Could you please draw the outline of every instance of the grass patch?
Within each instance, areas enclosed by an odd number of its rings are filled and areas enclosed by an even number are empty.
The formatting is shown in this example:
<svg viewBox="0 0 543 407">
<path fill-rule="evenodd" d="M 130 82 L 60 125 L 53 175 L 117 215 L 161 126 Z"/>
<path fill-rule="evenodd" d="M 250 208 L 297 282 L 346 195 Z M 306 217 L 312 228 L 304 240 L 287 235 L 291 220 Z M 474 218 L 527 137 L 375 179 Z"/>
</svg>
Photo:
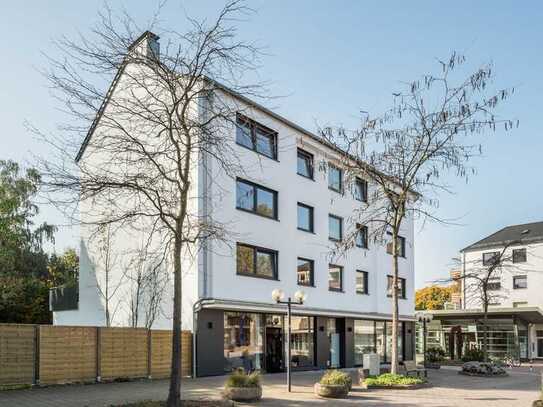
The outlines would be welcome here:
<svg viewBox="0 0 543 407">
<path fill-rule="evenodd" d="M 396 374 L 387 373 L 377 376 L 371 376 L 365 379 L 364 383 L 369 387 L 386 387 L 403 386 L 407 386 L 418 385 L 426 383 L 426 379 L 418 377 L 400 375 Z"/>
</svg>

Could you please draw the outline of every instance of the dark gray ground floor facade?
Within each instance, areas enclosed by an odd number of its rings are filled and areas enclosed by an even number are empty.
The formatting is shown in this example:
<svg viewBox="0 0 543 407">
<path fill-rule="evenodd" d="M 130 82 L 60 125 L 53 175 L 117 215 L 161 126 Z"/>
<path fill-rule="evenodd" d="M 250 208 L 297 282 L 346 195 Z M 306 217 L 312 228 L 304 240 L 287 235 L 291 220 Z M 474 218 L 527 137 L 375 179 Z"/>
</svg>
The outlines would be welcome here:
<svg viewBox="0 0 543 407">
<path fill-rule="evenodd" d="M 240 367 L 250 370 L 259 370 L 265 372 L 279 372 L 285 370 L 287 317 L 283 314 L 234 311 L 218 309 L 200 309 L 197 315 L 195 330 L 195 363 L 197 376 L 221 375 Z M 363 319 L 293 314 L 292 318 L 291 333 L 291 365 L 294 370 L 305 370 L 362 366 L 364 353 L 378 353 L 383 363 L 390 362 L 392 339 L 392 323 L 386 320 Z M 415 336 L 415 324 L 410 321 L 401 321 L 398 337 L 401 360 L 414 360 Z"/>
</svg>

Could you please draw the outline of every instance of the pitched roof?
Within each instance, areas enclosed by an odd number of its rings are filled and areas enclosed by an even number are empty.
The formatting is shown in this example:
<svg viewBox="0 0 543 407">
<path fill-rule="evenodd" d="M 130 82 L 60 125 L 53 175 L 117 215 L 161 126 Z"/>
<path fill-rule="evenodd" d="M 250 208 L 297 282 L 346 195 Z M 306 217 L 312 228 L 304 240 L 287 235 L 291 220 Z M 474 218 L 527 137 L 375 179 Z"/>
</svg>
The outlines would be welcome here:
<svg viewBox="0 0 543 407">
<path fill-rule="evenodd" d="M 492 247 L 501 246 L 515 241 L 520 240 L 524 243 L 528 243 L 543 240 L 543 222 L 534 222 L 525 224 L 513 225 L 505 227 L 490 235 L 462 249 L 461 252 L 487 248 Z"/>
</svg>

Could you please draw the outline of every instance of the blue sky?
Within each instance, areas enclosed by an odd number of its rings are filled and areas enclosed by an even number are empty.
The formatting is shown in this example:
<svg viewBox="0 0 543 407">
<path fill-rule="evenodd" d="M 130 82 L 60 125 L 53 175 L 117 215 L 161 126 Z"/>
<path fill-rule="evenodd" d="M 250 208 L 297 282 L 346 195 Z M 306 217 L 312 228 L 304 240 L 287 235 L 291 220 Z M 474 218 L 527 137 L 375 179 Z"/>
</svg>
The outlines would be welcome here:
<svg viewBox="0 0 543 407">
<path fill-rule="evenodd" d="M 319 124 L 354 124 L 360 110 L 378 112 L 387 107 L 400 82 L 410 80 L 435 67 L 435 58 L 446 58 L 453 49 L 464 53 L 474 66 L 492 60 L 497 76 L 497 85 L 516 87 L 515 96 L 507 103 L 507 116 L 521 120 L 520 128 L 509 134 L 498 133 L 485 140 L 483 157 L 477 160 L 478 175 L 467 184 L 450 178 L 455 195 L 441 195 L 439 215 L 446 218 L 458 218 L 459 227 L 428 224 L 416 229 L 416 287 L 447 274 L 451 261 L 460 248 L 506 225 L 543 220 L 543 140 L 540 129 L 543 88 L 543 56 L 541 52 L 543 4 L 535 1 L 518 3 L 513 1 L 476 2 L 470 1 L 441 2 L 433 1 L 269 1 L 257 0 L 249 3 L 257 12 L 238 27 L 241 39 L 256 41 L 268 49 L 259 76 L 272 82 L 271 94 L 285 96 L 273 101 L 271 108 L 312 131 Z M 0 157 L 29 162 L 32 152 L 46 153 L 47 149 L 25 130 L 23 123 L 27 120 L 43 129 L 54 129 L 61 117 L 38 70 L 47 64 L 41 52 L 54 53 L 51 40 L 61 35 L 74 36 L 79 31 L 84 33 L 95 20 L 102 1 L 57 1 L 52 2 L 5 2 L 0 15 L 0 56 L 0 116 L 3 120 L 0 135 Z M 183 31 L 184 12 L 196 17 L 214 17 L 222 1 L 177 1 L 169 0 L 161 16 L 164 27 Z M 152 1 L 109 2 L 113 8 L 125 7 L 144 28 L 156 7 Z M 58 234 L 56 249 L 77 245 L 77 238 L 72 231 L 62 229 Z M 62 224 L 62 218 L 46 207 L 43 214 L 47 220 Z"/>
</svg>

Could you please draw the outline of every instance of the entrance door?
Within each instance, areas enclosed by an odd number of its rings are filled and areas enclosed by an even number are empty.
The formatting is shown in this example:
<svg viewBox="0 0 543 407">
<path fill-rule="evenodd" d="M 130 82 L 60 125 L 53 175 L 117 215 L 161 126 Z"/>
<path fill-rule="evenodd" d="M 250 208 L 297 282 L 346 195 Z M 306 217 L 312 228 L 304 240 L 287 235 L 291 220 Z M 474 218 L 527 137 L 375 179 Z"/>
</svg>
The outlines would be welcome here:
<svg viewBox="0 0 543 407">
<path fill-rule="evenodd" d="M 271 373 L 280 372 L 283 370 L 283 359 L 282 332 L 281 328 L 266 327 L 266 368 L 267 372 Z"/>
<path fill-rule="evenodd" d="M 543 338 L 538 338 L 537 341 L 537 357 L 539 358 L 543 358 Z"/>
</svg>

